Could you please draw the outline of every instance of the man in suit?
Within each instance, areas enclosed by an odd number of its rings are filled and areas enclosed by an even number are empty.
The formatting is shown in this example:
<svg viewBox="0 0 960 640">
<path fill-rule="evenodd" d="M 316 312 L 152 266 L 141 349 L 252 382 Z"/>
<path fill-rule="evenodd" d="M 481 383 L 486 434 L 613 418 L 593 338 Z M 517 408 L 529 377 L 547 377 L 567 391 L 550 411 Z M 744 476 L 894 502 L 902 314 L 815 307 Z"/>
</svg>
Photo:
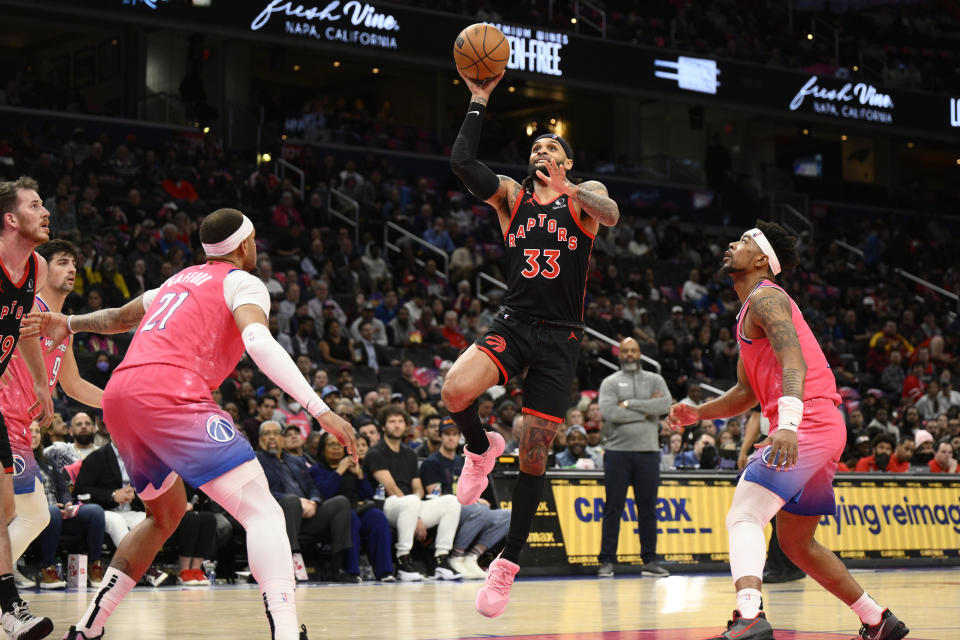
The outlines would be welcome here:
<svg viewBox="0 0 960 640">
<path fill-rule="evenodd" d="M 359 325 L 359 331 L 360 339 L 356 343 L 356 348 L 360 355 L 359 364 L 368 367 L 378 372 L 381 366 L 399 366 L 399 361 L 395 360 L 391 361 L 384 347 L 375 339 L 373 322 L 364 318 Z"/>
<path fill-rule="evenodd" d="M 343 570 L 345 551 L 351 547 L 351 506 L 347 497 L 341 495 L 323 501 L 318 488 L 312 479 L 302 457 L 287 455 L 284 450 L 283 428 L 277 421 L 267 420 L 261 424 L 259 432 L 259 449 L 256 454 L 268 480 L 270 491 L 282 508 L 293 555 L 295 566 L 304 566 L 300 550 L 300 536 L 323 537 L 329 541 L 334 558 L 333 566 L 337 568 L 337 580 L 344 582 L 360 582 L 360 577 L 348 574 Z"/>
</svg>

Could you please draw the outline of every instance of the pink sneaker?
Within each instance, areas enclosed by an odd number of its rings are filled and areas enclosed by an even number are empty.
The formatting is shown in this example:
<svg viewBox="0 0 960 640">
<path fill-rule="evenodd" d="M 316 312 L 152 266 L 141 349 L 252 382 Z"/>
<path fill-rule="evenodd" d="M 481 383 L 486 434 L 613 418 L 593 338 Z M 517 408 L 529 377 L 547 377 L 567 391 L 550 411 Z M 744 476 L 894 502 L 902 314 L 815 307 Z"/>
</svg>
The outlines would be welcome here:
<svg viewBox="0 0 960 640">
<path fill-rule="evenodd" d="M 498 458 L 503 452 L 505 448 L 505 442 L 502 436 L 493 430 L 486 433 L 489 443 L 489 448 L 484 453 L 479 455 L 471 453 L 466 447 L 464 451 L 464 465 L 457 483 L 456 495 L 461 505 L 469 505 L 476 502 L 488 485 L 488 474 L 492 472 Z"/>
<path fill-rule="evenodd" d="M 484 587 L 478 591 L 475 604 L 477 611 L 484 616 L 492 618 L 501 615 L 509 602 L 510 590 L 520 566 L 498 556 L 489 567 Z"/>
</svg>

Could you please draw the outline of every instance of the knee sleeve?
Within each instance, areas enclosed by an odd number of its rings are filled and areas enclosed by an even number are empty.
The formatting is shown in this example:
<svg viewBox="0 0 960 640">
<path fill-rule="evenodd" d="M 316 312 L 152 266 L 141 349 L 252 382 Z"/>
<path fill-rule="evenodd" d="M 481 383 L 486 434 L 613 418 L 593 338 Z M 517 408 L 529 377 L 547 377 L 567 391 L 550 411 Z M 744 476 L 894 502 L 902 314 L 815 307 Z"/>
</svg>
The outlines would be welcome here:
<svg viewBox="0 0 960 640">
<path fill-rule="evenodd" d="M 15 517 L 8 526 L 9 535 L 11 544 L 11 554 L 14 561 L 21 556 L 33 540 L 37 538 L 47 526 L 50 520 L 50 513 L 44 490 L 38 480 L 32 493 L 15 495 L 14 501 L 15 507 Z"/>
<path fill-rule="evenodd" d="M 764 527 L 773 518 L 783 505 L 785 501 L 768 489 L 757 484 L 741 480 L 737 488 L 732 505 L 726 519 L 726 527 L 728 531 L 731 572 L 734 581 L 746 576 L 761 578 L 766 557 L 766 547 L 764 537 Z"/>
</svg>

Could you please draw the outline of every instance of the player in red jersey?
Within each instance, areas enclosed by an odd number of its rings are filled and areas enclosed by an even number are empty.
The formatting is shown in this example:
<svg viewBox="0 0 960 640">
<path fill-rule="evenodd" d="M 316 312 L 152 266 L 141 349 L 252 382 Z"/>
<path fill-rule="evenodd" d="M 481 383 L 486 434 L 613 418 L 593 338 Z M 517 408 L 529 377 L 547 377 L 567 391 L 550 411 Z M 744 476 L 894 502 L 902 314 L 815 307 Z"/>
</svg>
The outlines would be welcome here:
<svg viewBox="0 0 960 640">
<path fill-rule="evenodd" d="M 4 409 L 4 416 L 13 456 L 14 468 L 15 518 L 9 523 L 12 557 L 15 561 L 48 524 L 50 516 L 46 495 L 32 449 L 30 427 L 32 420 L 27 409 L 37 402 L 32 378 L 18 348 L 1 380 L 0 404 Z M 41 246 L 38 252 L 47 262 L 48 269 L 46 281 L 34 298 L 38 311 L 60 312 L 67 296 L 73 291 L 78 250 L 72 243 L 62 240 L 53 240 Z M 103 390 L 80 378 L 72 347 L 72 336 L 56 344 L 51 339 L 43 339 L 45 372 L 50 390 L 59 383 L 68 396 L 87 406 L 100 407 Z"/>
<path fill-rule="evenodd" d="M 351 425 L 330 411 L 309 385 L 286 352 L 270 335 L 267 322 L 271 302 L 265 285 L 251 274 L 257 255 L 252 222 L 238 210 L 219 209 L 205 218 L 199 231 L 208 262 L 185 269 L 123 307 L 68 318 L 58 314 L 30 314 L 24 330 L 44 334 L 56 342 L 69 331 L 116 333 L 138 327 L 123 363 L 113 373 L 103 395 L 104 419 L 137 493 L 146 505 L 148 516 L 123 539 L 87 611 L 65 636 L 66 640 L 90 640 L 103 637 L 103 625 L 116 606 L 147 569 L 162 544 L 176 528 L 186 508 L 184 481 L 199 488 L 238 520 L 247 532 L 248 562 L 260 588 L 274 640 L 306 640 L 306 627 L 297 627 L 292 556 L 280 507 L 269 491 L 267 479 L 248 441 L 240 435 L 230 416 L 214 403 L 211 390 L 219 387 L 246 350 L 262 371 L 295 399 L 355 455 L 355 437 Z"/>
<path fill-rule="evenodd" d="M 813 538 L 821 516 L 836 513 L 832 481 L 846 442 L 846 425 L 837 407 L 840 401 L 834 378 L 825 357 L 795 302 L 773 281 L 783 268 L 791 268 L 797 263 L 796 240 L 777 224 L 760 221 L 730 246 L 723 259 L 723 271 L 731 277 L 742 305 L 736 329 L 740 350 L 737 384 L 719 398 L 696 407 L 680 403 L 673 405 L 668 419 L 674 427 L 738 415 L 759 404 L 771 425 L 770 437 L 758 444 L 739 481 L 727 519 L 731 571 L 737 592 L 737 609 L 724 632 L 712 640 L 773 640 L 773 630 L 761 609 L 761 580 L 765 558 L 764 526 L 776 515 L 778 541 L 792 562 L 845 603 L 861 618 L 860 638 L 864 640 L 901 640 L 909 631 L 889 610 L 881 608 L 852 577 L 838 557 Z"/>
<path fill-rule="evenodd" d="M 496 431 L 486 432 L 479 421 L 477 399 L 485 390 L 525 371 L 523 414 L 519 439 L 519 474 L 512 496 L 512 516 L 504 550 L 492 564 L 485 584 L 477 593 L 476 608 L 483 616 L 500 616 L 508 603 L 511 586 L 519 569 L 519 555 L 526 542 L 544 485 L 547 455 L 566 410 L 584 330 L 583 307 L 591 250 L 600 225 L 614 226 L 619 219 L 619 208 L 602 183 L 591 181 L 575 184 L 566 175 L 573 166 L 573 150 L 561 136 L 550 132 L 533 140 L 527 174 L 522 184 L 506 176 L 498 176 L 475 158 L 487 102 L 502 73 L 481 84 L 461 74 L 472 95 L 466 116 L 451 153 L 451 168 L 474 195 L 494 206 L 506 249 L 508 289 L 503 306 L 487 332 L 461 354 L 446 377 L 442 390 L 443 402 L 466 439 L 465 464 L 457 485 L 457 499 L 464 505 L 475 503 L 488 484 L 487 477 L 506 444 Z"/>
<path fill-rule="evenodd" d="M 42 425 L 48 424 L 53 418 L 53 409 L 39 340 L 21 340 L 21 318 L 35 306 L 35 293 L 46 281 L 47 262 L 35 253 L 35 249 L 49 239 L 49 212 L 45 209 L 38 193 L 38 184 L 31 178 L 22 177 L 14 182 L 0 182 L 0 213 L 2 220 L 0 231 L 0 376 L 4 373 L 19 342 L 23 360 L 29 371 L 36 400 L 25 410 Z M 46 637 L 54 629 L 50 618 L 39 618 L 32 615 L 26 602 L 21 600 L 14 582 L 11 546 L 7 525 L 15 511 L 13 485 L 14 463 L 6 428 L 2 418 L 7 412 L 22 408 L 3 405 L 0 410 L 0 464 L 4 468 L 0 480 L 0 623 L 7 634 L 16 640 L 32 640 Z"/>
</svg>

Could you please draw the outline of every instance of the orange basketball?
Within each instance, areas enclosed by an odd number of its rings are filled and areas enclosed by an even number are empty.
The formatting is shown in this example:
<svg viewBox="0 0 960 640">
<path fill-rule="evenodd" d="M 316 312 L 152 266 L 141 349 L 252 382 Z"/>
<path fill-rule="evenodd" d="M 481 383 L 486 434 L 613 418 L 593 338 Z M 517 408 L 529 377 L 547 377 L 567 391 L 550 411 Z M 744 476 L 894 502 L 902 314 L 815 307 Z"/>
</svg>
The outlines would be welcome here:
<svg viewBox="0 0 960 640">
<path fill-rule="evenodd" d="M 469 79 L 481 82 L 504 71 L 510 56 L 510 45 L 508 40 L 498 28 L 490 24 L 478 23 L 467 27 L 456 38 L 453 49 L 454 59 L 458 69 Z"/>
</svg>

